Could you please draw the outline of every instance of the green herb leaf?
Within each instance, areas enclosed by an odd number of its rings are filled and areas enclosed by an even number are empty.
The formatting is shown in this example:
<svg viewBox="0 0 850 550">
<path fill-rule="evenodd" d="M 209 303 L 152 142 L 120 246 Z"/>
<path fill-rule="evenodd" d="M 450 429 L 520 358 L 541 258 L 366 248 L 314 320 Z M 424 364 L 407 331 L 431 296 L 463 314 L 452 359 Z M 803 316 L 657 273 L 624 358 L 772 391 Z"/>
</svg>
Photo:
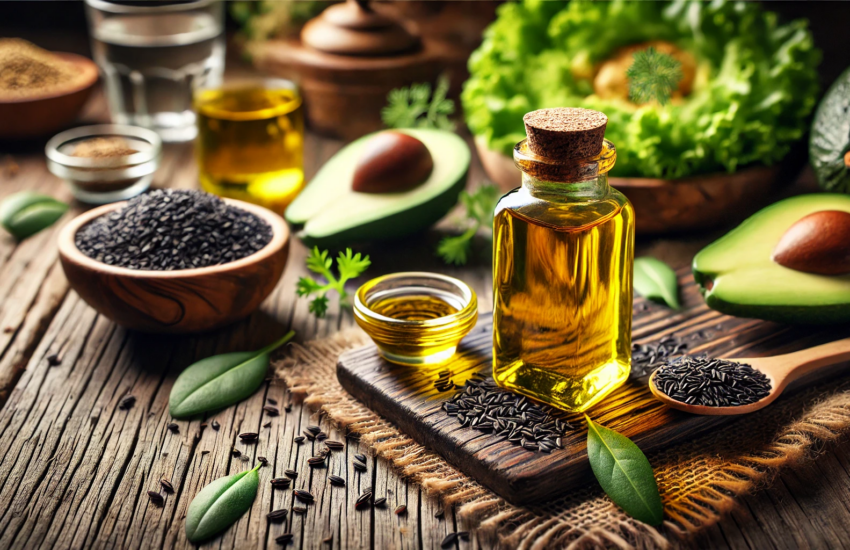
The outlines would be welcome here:
<svg viewBox="0 0 850 550">
<path fill-rule="evenodd" d="M 429 128 L 453 131 L 455 126 L 449 117 L 453 114 L 455 109 L 454 102 L 446 97 L 449 89 L 449 81 L 447 77 L 441 76 L 432 97 L 431 90 L 431 85 L 427 83 L 414 84 L 407 88 L 394 89 L 388 95 L 388 104 L 382 111 L 382 119 L 387 128 Z"/>
<path fill-rule="evenodd" d="M 462 192 L 460 196 L 460 202 L 465 208 L 465 217 L 464 224 L 467 228 L 463 234 L 456 236 L 443 238 L 438 245 L 437 254 L 448 264 L 462 265 L 467 263 L 472 241 L 479 230 L 483 228 L 488 232 L 488 236 L 492 238 L 492 228 L 494 211 L 500 197 L 498 189 L 493 185 L 483 185 L 472 193 Z"/>
<path fill-rule="evenodd" d="M 661 105 L 666 104 L 682 77 L 681 63 L 671 56 L 657 51 L 652 47 L 634 53 L 634 61 L 626 73 L 630 81 L 630 95 L 633 102 L 644 103 L 654 99 Z"/>
<path fill-rule="evenodd" d="M 205 486 L 195 497 L 189 505 L 186 516 L 185 530 L 189 541 L 196 543 L 206 540 L 228 528 L 249 510 L 256 496 L 259 484 L 259 476 L 257 471 L 262 464 L 259 464 L 251 470 L 220 478 Z"/>
<path fill-rule="evenodd" d="M 595 423 L 585 415 L 588 427 L 587 445 L 588 457 L 593 473 L 608 496 L 629 515 L 649 525 L 659 525 L 663 520 L 663 507 L 651 465 L 643 453 L 631 440 L 620 434 Z"/>
<path fill-rule="evenodd" d="M 51 197 L 44 195 L 26 191 L 10 195 L 0 203 L 0 224 L 18 240 L 22 240 L 54 224 L 68 209 L 68 205 Z"/>
<path fill-rule="evenodd" d="M 665 304 L 674 309 L 680 309 L 678 297 L 678 284 L 675 272 L 665 263 L 657 259 L 649 257 L 643 257 L 634 260 L 634 288 L 637 293 L 651 300 Z"/>
<path fill-rule="evenodd" d="M 300 297 L 316 296 L 309 304 L 308 310 L 320 319 L 325 316 L 328 308 L 329 300 L 326 294 L 331 290 L 336 290 L 339 296 L 340 304 L 347 306 L 348 293 L 345 288 L 345 284 L 348 280 L 358 277 L 368 268 L 371 263 L 368 255 L 364 257 L 359 253 L 355 253 L 349 248 L 339 254 L 336 261 L 338 277 L 334 275 L 331 269 L 333 260 L 328 257 L 328 251 L 321 251 L 315 246 L 306 260 L 308 269 L 324 276 L 328 283 L 322 284 L 309 277 L 301 277 L 296 286 L 296 294 Z"/>
<path fill-rule="evenodd" d="M 254 393 L 266 377 L 271 352 L 292 339 L 295 333 L 291 331 L 281 339 L 258 351 L 227 353 L 203 359 L 190 366 L 179 375 L 170 393 L 169 406 L 171 416 L 178 418 L 190 417 L 206 412 L 220 409 L 242 401 Z"/>
</svg>

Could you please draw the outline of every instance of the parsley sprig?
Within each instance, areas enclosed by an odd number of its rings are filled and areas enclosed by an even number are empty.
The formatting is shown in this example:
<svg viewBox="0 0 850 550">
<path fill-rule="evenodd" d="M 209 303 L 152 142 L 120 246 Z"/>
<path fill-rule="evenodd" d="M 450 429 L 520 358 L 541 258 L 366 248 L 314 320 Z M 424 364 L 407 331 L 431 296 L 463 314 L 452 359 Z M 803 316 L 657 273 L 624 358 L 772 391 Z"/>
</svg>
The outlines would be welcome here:
<svg viewBox="0 0 850 550">
<path fill-rule="evenodd" d="M 319 318 L 323 318 L 326 314 L 328 308 L 329 300 L 327 293 L 332 290 L 337 290 L 340 305 L 348 305 L 348 294 L 345 289 L 345 283 L 349 280 L 357 277 L 365 271 L 371 263 L 368 255 L 362 258 L 360 253 L 354 254 L 349 247 L 336 258 L 337 276 L 332 272 L 333 259 L 328 257 L 328 250 L 319 251 L 318 247 L 314 247 L 307 258 L 306 265 L 309 270 L 323 276 L 327 282 L 322 284 L 310 277 L 302 277 L 298 280 L 296 292 L 299 297 L 316 296 L 309 304 L 309 311 Z"/>
<path fill-rule="evenodd" d="M 413 84 L 409 87 L 394 89 L 388 95 L 388 105 L 382 109 L 382 119 L 387 128 L 429 128 L 453 131 L 456 127 L 449 117 L 455 112 L 454 102 L 446 97 L 449 89 L 449 79 L 443 75 L 438 81 L 432 96 L 430 83 Z"/>
<path fill-rule="evenodd" d="M 670 98 L 672 93 L 677 87 L 682 77 L 681 63 L 671 56 L 657 51 L 653 46 L 634 53 L 634 61 L 626 73 L 630 81 L 630 98 L 636 103 L 645 103 L 654 99 L 663 106 Z"/>
<path fill-rule="evenodd" d="M 499 199 L 498 189 L 493 185 L 485 185 L 480 187 L 473 193 L 461 192 L 460 200 L 466 211 L 466 218 L 464 222 L 466 229 L 461 235 L 443 238 L 439 244 L 437 251 L 438 255 L 447 263 L 458 265 L 467 264 L 472 240 L 481 228 L 489 230 L 491 237 L 494 210 Z"/>
</svg>

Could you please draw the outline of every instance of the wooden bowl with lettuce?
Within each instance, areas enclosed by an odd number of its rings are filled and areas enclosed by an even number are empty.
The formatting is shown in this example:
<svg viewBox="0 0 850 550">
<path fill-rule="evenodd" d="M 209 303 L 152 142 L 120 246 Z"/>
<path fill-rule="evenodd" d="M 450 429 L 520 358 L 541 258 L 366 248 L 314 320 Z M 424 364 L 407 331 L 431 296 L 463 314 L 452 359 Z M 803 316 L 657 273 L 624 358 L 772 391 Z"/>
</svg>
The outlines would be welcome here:
<svg viewBox="0 0 850 550">
<path fill-rule="evenodd" d="M 626 194 L 636 209 L 637 230 L 642 234 L 701 229 L 745 216 L 769 200 L 780 170 L 779 165 L 794 144 L 803 137 L 818 94 L 816 67 L 821 57 L 803 20 L 780 24 L 776 15 L 753 3 L 657 2 L 527 2 L 501 5 L 497 20 L 486 30 L 484 43 L 470 58 L 470 75 L 462 95 L 463 108 L 486 172 L 504 191 L 518 186 L 521 178 L 510 157 L 513 146 L 524 137 L 522 115 L 535 109 L 560 106 L 582 107 L 603 111 L 609 118 L 606 135 L 618 148 L 618 161 L 611 173 L 611 184 Z"/>
</svg>

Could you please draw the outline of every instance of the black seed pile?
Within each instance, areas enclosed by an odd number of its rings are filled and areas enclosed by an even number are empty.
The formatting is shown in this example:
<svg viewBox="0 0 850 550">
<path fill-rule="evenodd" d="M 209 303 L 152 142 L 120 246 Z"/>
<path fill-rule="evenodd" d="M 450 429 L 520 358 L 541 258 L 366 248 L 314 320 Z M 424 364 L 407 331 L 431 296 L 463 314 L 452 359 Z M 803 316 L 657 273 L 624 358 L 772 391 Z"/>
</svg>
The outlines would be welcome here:
<svg viewBox="0 0 850 550">
<path fill-rule="evenodd" d="M 462 426 L 494 433 L 530 451 L 539 451 L 548 453 L 555 449 L 563 447 L 562 438 L 573 426 L 555 416 L 558 412 L 553 408 L 533 402 L 524 396 L 499 388 L 492 379 L 480 380 L 471 379 L 466 382 L 463 390 L 443 404 L 443 408 L 449 416 L 455 416 Z"/>
<path fill-rule="evenodd" d="M 767 396 L 771 389 L 771 383 L 765 374 L 746 364 L 731 361 L 686 355 L 671 363 L 664 365 L 657 370 L 655 376 L 655 384 L 658 389 L 673 399 L 687 404 L 711 406 L 739 406 L 756 402 Z"/>
<path fill-rule="evenodd" d="M 125 207 L 96 219 L 79 230 L 75 237 L 76 246 L 85 255 L 97 261 L 110 265 L 140 270 L 168 271 L 203 267 L 228 263 L 250 255 L 263 248 L 271 241 L 272 231 L 268 223 L 251 213 L 229 205 L 214 195 L 192 190 L 169 190 L 154 191 L 131 199 Z"/>
<path fill-rule="evenodd" d="M 637 378 L 649 374 L 656 368 L 665 363 L 667 359 L 680 355 L 687 350 L 688 344 L 675 335 L 668 335 L 656 343 L 644 344 L 633 344 L 632 346 L 630 378 Z"/>
</svg>

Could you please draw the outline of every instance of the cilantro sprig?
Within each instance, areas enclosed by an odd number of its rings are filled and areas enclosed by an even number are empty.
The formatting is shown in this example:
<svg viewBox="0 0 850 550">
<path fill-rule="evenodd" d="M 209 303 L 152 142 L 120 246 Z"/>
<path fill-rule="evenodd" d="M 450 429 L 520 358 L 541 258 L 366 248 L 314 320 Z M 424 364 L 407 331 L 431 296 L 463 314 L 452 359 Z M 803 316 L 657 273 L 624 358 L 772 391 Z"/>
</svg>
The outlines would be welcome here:
<svg viewBox="0 0 850 550">
<path fill-rule="evenodd" d="M 460 235 L 443 238 L 439 244 L 437 250 L 438 255 L 447 263 L 458 265 L 467 264 L 472 240 L 481 228 L 489 230 L 491 237 L 494 210 L 499 199 L 498 189 L 493 185 L 485 185 L 480 187 L 473 193 L 461 192 L 460 201 L 466 211 L 466 217 L 464 223 L 466 230 Z"/>
<path fill-rule="evenodd" d="M 634 53 L 634 62 L 626 72 L 630 82 L 630 98 L 636 103 L 645 103 L 654 99 L 661 105 L 666 104 L 682 78 L 681 63 L 671 56 L 657 51 L 653 46 Z"/>
<path fill-rule="evenodd" d="M 452 131 L 456 128 L 454 124 L 449 118 L 455 111 L 454 101 L 446 97 L 449 89 L 449 81 L 446 76 L 440 77 L 432 96 L 430 83 L 413 84 L 409 87 L 394 89 L 388 94 L 388 105 L 382 109 L 382 119 L 387 128 L 428 128 Z"/>
<path fill-rule="evenodd" d="M 319 318 L 323 318 L 326 314 L 329 304 L 328 291 L 335 290 L 338 294 L 340 305 L 345 306 L 349 305 L 347 300 L 349 296 L 345 289 L 346 282 L 359 276 L 368 268 L 371 263 L 368 255 L 362 258 L 360 253 L 354 254 L 349 247 L 336 258 L 337 276 L 332 272 L 333 259 L 328 257 L 328 250 L 321 251 L 314 246 L 306 260 L 306 265 L 309 270 L 324 277 L 327 283 L 323 284 L 310 277 L 300 277 L 297 283 L 296 292 L 299 297 L 315 296 L 309 305 L 309 311 Z"/>
</svg>

